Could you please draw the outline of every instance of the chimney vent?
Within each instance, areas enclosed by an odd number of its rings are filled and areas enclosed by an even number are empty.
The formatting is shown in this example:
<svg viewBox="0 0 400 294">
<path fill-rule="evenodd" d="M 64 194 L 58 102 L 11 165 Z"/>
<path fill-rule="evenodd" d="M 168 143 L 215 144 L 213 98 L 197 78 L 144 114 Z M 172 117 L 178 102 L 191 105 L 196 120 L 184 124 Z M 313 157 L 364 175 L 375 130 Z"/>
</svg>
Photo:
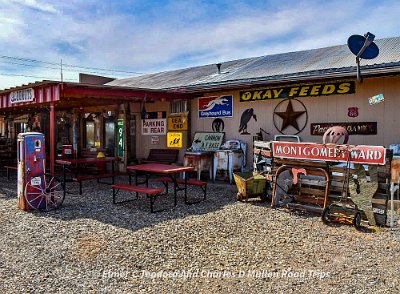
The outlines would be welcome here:
<svg viewBox="0 0 400 294">
<path fill-rule="evenodd" d="M 222 64 L 221 63 L 217 63 L 216 65 L 218 70 L 218 74 L 221 74 L 221 66 Z"/>
</svg>

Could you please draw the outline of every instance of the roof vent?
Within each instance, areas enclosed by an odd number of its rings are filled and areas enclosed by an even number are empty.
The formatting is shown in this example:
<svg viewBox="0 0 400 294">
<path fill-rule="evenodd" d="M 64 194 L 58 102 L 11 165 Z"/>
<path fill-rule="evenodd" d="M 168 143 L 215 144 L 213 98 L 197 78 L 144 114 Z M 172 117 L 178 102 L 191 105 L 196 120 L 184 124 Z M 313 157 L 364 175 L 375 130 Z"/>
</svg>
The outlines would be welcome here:
<svg viewBox="0 0 400 294">
<path fill-rule="evenodd" d="M 217 63 L 216 65 L 218 70 L 218 74 L 221 74 L 221 66 L 222 64 L 221 63 Z"/>
</svg>

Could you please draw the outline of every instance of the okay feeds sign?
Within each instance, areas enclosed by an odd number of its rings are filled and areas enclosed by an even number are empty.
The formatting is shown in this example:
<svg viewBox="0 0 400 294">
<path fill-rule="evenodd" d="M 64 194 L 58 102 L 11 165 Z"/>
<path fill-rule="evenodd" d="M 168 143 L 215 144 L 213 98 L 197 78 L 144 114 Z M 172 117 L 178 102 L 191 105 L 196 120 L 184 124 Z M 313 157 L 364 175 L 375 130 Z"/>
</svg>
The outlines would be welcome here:
<svg viewBox="0 0 400 294">
<path fill-rule="evenodd" d="M 374 146 L 360 145 L 356 146 L 350 145 L 325 144 L 307 143 L 298 143 L 280 142 L 274 141 L 272 144 L 273 157 L 300 159 L 317 160 L 343 162 L 351 161 L 350 162 L 355 163 L 377 165 L 384 165 L 386 157 L 386 149 L 382 146 Z"/>
</svg>

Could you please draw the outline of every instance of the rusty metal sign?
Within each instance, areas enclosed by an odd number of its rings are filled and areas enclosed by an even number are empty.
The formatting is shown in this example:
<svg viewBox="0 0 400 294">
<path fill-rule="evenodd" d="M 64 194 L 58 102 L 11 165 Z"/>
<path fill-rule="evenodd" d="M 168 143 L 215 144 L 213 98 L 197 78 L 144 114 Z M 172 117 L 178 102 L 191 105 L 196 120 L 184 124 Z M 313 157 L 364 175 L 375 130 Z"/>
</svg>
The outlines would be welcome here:
<svg viewBox="0 0 400 294">
<path fill-rule="evenodd" d="M 347 131 L 349 135 L 377 135 L 377 122 L 352 122 L 354 123 L 346 122 L 336 122 L 334 123 L 311 123 L 310 128 L 311 135 L 318 136 L 323 136 L 326 131 L 330 128 L 334 126 L 339 126 L 344 127 Z"/>
</svg>

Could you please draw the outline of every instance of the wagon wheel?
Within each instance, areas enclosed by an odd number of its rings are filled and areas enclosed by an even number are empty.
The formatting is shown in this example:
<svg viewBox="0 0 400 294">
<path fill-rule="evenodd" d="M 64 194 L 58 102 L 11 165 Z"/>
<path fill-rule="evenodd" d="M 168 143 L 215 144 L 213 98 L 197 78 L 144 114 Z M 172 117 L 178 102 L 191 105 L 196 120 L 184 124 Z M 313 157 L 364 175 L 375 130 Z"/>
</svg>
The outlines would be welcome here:
<svg viewBox="0 0 400 294">
<path fill-rule="evenodd" d="M 358 231 L 361 227 L 361 214 L 360 212 L 356 212 L 355 217 L 354 215 L 353 224 L 354 226 Z"/>
<path fill-rule="evenodd" d="M 327 207 L 323 210 L 321 217 L 321 218 L 323 222 L 323 223 L 328 224 L 330 223 L 330 219 L 329 217 L 330 213 L 330 209 L 331 208 Z"/>
<path fill-rule="evenodd" d="M 63 189 L 62 182 L 56 178 L 47 175 L 45 176 L 35 177 L 28 182 L 25 187 L 25 199 L 31 209 L 38 210 L 51 210 L 56 209 L 61 206 L 64 200 L 64 193 Z"/>
</svg>

